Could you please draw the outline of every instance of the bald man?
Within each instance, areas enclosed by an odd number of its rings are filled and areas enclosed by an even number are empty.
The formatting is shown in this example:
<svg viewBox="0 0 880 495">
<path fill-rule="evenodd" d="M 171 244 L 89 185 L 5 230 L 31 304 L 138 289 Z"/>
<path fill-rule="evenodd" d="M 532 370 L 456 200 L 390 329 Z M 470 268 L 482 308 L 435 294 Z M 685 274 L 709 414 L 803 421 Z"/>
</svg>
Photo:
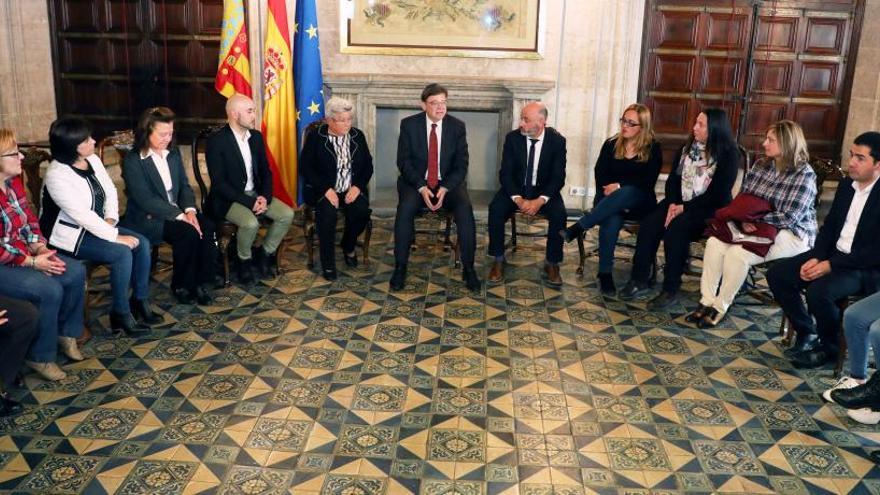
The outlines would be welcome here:
<svg viewBox="0 0 880 495">
<path fill-rule="evenodd" d="M 238 275 L 240 283 L 247 284 L 253 282 L 256 277 L 264 279 L 273 277 L 276 272 L 275 253 L 293 220 L 293 210 L 282 202 L 272 197 L 272 176 L 266 156 L 263 138 L 259 131 L 255 130 L 256 118 L 254 101 L 245 96 L 236 93 L 226 101 L 227 125 L 210 137 L 207 142 L 206 155 L 207 166 L 211 180 L 211 187 L 207 200 L 207 212 L 218 221 L 224 219 L 238 226 L 236 247 L 238 259 Z M 254 249 L 253 245 L 259 230 L 258 219 L 261 215 L 273 220 L 259 249 Z"/>
<path fill-rule="evenodd" d="M 490 283 L 500 283 L 503 279 L 504 261 L 504 227 L 508 218 L 516 211 L 529 216 L 540 214 L 546 217 L 549 221 L 544 278 L 546 284 L 558 288 L 562 283 L 559 267 L 563 255 L 562 239 L 557 228 L 566 224 L 566 209 L 560 193 L 565 181 L 566 157 L 566 139 L 551 127 L 546 127 L 547 109 L 542 103 L 534 102 L 525 105 L 521 112 L 519 128 L 508 133 L 504 142 L 500 174 L 501 189 L 490 203 L 488 216 L 489 254 L 495 258 L 488 277 Z"/>
</svg>

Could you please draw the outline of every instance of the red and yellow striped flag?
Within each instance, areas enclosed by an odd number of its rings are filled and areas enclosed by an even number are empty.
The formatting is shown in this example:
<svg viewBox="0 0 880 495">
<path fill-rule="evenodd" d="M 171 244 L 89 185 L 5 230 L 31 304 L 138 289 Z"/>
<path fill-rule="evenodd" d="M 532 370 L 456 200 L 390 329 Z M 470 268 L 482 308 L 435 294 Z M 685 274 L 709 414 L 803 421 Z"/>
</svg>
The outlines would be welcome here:
<svg viewBox="0 0 880 495">
<path fill-rule="evenodd" d="M 287 16 L 286 0 L 268 0 L 268 14 L 264 58 L 264 100 L 263 117 L 261 129 L 265 140 L 268 161 L 273 175 L 273 195 L 290 206 L 296 206 L 295 201 L 297 194 L 297 167 L 296 124 L 294 101 L 294 85 L 291 47 Z"/>
<path fill-rule="evenodd" d="M 252 96 L 250 77 L 247 30 L 245 22 L 243 0 L 224 0 L 224 14 L 222 26 L 222 34 L 218 68 L 215 80 L 215 89 L 228 98 L 236 93 Z"/>
</svg>

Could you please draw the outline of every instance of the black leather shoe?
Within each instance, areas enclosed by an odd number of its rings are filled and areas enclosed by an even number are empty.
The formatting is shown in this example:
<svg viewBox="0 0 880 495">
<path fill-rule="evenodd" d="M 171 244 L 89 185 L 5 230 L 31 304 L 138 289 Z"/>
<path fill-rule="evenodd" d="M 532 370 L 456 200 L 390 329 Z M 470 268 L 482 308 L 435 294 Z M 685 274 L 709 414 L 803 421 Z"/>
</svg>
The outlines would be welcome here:
<svg viewBox="0 0 880 495">
<path fill-rule="evenodd" d="M 391 278 L 389 282 L 390 289 L 393 291 L 400 291 L 404 289 L 407 269 L 406 265 L 398 264 L 395 268 Z"/>
<path fill-rule="evenodd" d="M 195 294 L 196 300 L 199 305 L 210 305 L 213 299 L 211 295 L 209 290 L 204 286 L 200 286 L 195 289 Z"/>
<path fill-rule="evenodd" d="M 633 299 L 648 289 L 647 284 L 637 282 L 630 280 L 618 293 L 618 298 L 625 301 Z"/>
<path fill-rule="evenodd" d="M 677 301 L 677 295 L 676 293 L 663 290 L 656 296 L 647 303 L 647 308 L 650 310 L 661 310 L 666 308 L 672 304 Z"/>
<path fill-rule="evenodd" d="M 472 292 L 478 292 L 482 289 L 482 284 L 477 275 L 476 272 L 472 266 L 463 268 L 462 278 L 468 290 Z"/>
<path fill-rule="evenodd" d="M 113 330 L 121 330 L 128 334 L 145 333 L 149 329 L 139 326 L 137 322 L 131 313 L 125 314 L 120 314 L 112 312 L 110 314 L 110 325 Z"/>
<path fill-rule="evenodd" d="M 689 323 L 696 323 L 702 320 L 704 315 L 705 315 L 709 308 L 701 304 L 699 304 L 697 308 L 692 312 L 685 317 L 685 321 Z"/>
<path fill-rule="evenodd" d="M 810 351 L 802 352 L 792 356 L 791 363 L 796 369 L 812 369 L 817 368 L 834 361 L 836 358 L 836 354 L 820 346 Z"/>
<path fill-rule="evenodd" d="M 256 255 L 254 261 L 256 271 L 262 280 L 273 279 L 277 274 L 276 258 L 275 253 L 267 253 L 262 246 L 256 250 Z"/>
<path fill-rule="evenodd" d="M 149 326 L 157 325 L 163 321 L 163 318 L 154 312 L 148 299 L 141 300 L 132 298 L 130 300 L 130 306 L 133 316 L 143 324 Z"/>
<path fill-rule="evenodd" d="M 848 409 L 870 408 L 874 410 L 880 410 L 880 373 L 876 372 L 864 384 L 848 389 L 836 389 L 831 392 L 831 398 L 835 402 Z"/>
<path fill-rule="evenodd" d="M 245 260 L 239 259 L 238 262 L 237 273 L 239 282 L 246 285 L 250 284 L 254 282 L 253 264 L 252 260 Z"/>
<path fill-rule="evenodd" d="M 18 402 L 13 400 L 6 397 L 0 397 L 0 417 L 7 417 L 19 414 L 24 410 L 23 406 Z"/>
<path fill-rule="evenodd" d="M 584 231 L 583 227 L 579 223 L 575 223 L 568 228 L 559 231 L 560 236 L 562 237 L 564 241 L 568 243 L 582 235 Z"/>
<path fill-rule="evenodd" d="M 351 268 L 356 268 L 358 265 L 358 259 L 356 253 L 357 252 L 353 252 L 349 255 L 348 253 L 343 253 L 344 261 L 346 265 Z"/>
<path fill-rule="evenodd" d="M 599 272 L 597 276 L 601 293 L 605 295 L 613 295 L 616 291 L 616 287 L 611 273 L 605 273 Z"/>
<path fill-rule="evenodd" d="M 339 277 L 335 268 L 332 269 L 326 269 L 322 270 L 322 276 L 325 280 L 329 281 L 333 281 L 337 279 Z"/>
<path fill-rule="evenodd" d="M 791 358 L 798 354 L 814 350 L 819 344 L 818 334 L 814 333 L 803 334 L 797 333 L 795 339 L 795 343 L 789 348 L 784 350 L 783 354 L 788 357 Z"/>
<path fill-rule="evenodd" d="M 192 304 L 194 300 L 194 296 L 189 289 L 181 288 L 174 288 L 172 291 L 179 304 Z"/>
</svg>

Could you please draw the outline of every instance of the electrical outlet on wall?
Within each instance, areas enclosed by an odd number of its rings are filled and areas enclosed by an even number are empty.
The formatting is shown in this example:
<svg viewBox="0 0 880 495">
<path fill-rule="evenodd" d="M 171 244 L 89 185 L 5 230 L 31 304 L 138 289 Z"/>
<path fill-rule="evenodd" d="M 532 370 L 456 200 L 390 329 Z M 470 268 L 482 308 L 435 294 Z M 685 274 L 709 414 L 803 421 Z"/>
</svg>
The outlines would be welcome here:
<svg viewBox="0 0 880 495">
<path fill-rule="evenodd" d="M 569 191 L 569 195 L 572 196 L 586 196 L 586 188 L 581 186 L 571 186 Z"/>
</svg>

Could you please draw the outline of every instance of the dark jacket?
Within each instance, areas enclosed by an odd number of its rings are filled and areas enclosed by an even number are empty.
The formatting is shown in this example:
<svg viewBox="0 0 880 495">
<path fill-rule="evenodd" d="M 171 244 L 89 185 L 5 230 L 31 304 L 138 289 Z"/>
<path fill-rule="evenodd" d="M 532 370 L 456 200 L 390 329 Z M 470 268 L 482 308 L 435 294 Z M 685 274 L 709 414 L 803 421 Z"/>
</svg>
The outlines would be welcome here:
<svg viewBox="0 0 880 495">
<path fill-rule="evenodd" d="M 706 235 L 715 237 L 728 244 L 740 244 L 745 249 L 762 257 L 766 257 L 778 233 L 778 229 L 774 226 L 760 221 L 766 214 L 773 211 L 772 204 L 767 200 L 749 193 L 740 193 L 726 206 L 717 210 L 714 217 L 709 223 L 706 231 Z M 754 223 L 756 230 L 751 233 L 742 232 L 747 238 L 734 238 L 734 234 L 730 227 L 729 222 L 739 223 L 748 222 Z"/>
<path fill-rule="evenodd" d="M 428 144 L 425 112 L 421 112 L 401 120 L 397 154 L 397 165 L 402 179 L 416 190 L 427 185 L 426 179 L 428 156 Z M 464 183 L 467 176 L 469 159 L 465 124 L 460 120 L 447 114 L 442 121 L 442 131 L 440 143 L 439 169 L 441 178 L 439 186 L 453 191 Z"/>
<path fill-rule="evenodd" d="M 299 162 L 300 172 L 304 179 L 303 195 L 307 204 L 314 205 L 323 197 L 327 190 L 335 188 L 337 176 L 337 157 L 329 137 L 327 124 L 322 124 L 308 133 L 304 140 Z M 349 147 L 352 161 L 351 166 L 351 185 L 359 188 L 362 194 L 366 197 L 368 184 L 373 174 L 373 162 L 363 131 L 353 127 L 349 130 Z"/>
<path fill-rule="evenodd" d="M 546 126 L 540 155 L 537 159 L 537 175 L 534 196 L 546 196 L 552 198 L 561 197 L 560 191 L 564 185 L 566 173 L 566 139 L 554 129 Z M 527 163 L 529 142 L 527 137 L 518 130 L 512 130 L 506 136 L 503 149 L 501 168 L 499 174 L 502 189 L 507 196 L 523 195 Z"/>
<path fill-rule="evenodd" d="M 839 182 L 830 210 L 819 231 L 812 251 L 820 261 L 829 260 L 833 269 L 861 269 L 880 270 L 880 185 L 876 184 L 870 194 L 860 217 L 849 254 L 842 254 L 835 248 L 855 193 L 852 186 L 853 181 L 847 177 Z"/>
<path fill-rule="evenodd" d="M 665 192 L 666 200 L 673 204 L 683 204 L 685 211 L 693 211 L 699 215 L 708 218 L 713 216 L 716 210 L 730 203 L 732 199 L 732 189 L 737 177 L 741 157 L 736 148 L 721 156 L 716 156 L 716 170 L 706 191 L 702 194 L 686 202 L 682 202 L 681 187 L 681 171 L 679 166 L 683 148 L 678 150 L 672 163 L 672 169 L 665 185 Z"/>
<path fill-rule="evenodd" d="M 216 220 L 224 219 L 232 203 L 238 203 L 252 210 L 257 195 L 265 197 L 267 202 L 271 202 L 273 189 L 272 176 L 266 155 L 264 142 L 261 133 L 251 129 L 248 141 L 252 159 L 253 181 L 255 196 L 245 194 L 247 176 L 244 161 L 232 129 L 227 125 L 209 137 L 206 146 L 206 161 L 211 180 L 211 185 L 206 204 L 207 213 Z"/>
<path fill-rule="evenodd" d="M 179 149 L 174 147 L 167 156 L 172 183 L 171 195 L 177 206 L 169 202 L 162 180 L 151 157 L 142 159 L 138 150 L 131 150 L 124 158 L 122 173 L 126 189 L 127 202 L 126 213 L 121 221 L 122 225 L 144 235 L 153 243 L 158 244 L 162 242 L 164 222 L 173 220 L 188 208 L 195 208 L 195 199 L 186 174 Z"/>
</svg>

